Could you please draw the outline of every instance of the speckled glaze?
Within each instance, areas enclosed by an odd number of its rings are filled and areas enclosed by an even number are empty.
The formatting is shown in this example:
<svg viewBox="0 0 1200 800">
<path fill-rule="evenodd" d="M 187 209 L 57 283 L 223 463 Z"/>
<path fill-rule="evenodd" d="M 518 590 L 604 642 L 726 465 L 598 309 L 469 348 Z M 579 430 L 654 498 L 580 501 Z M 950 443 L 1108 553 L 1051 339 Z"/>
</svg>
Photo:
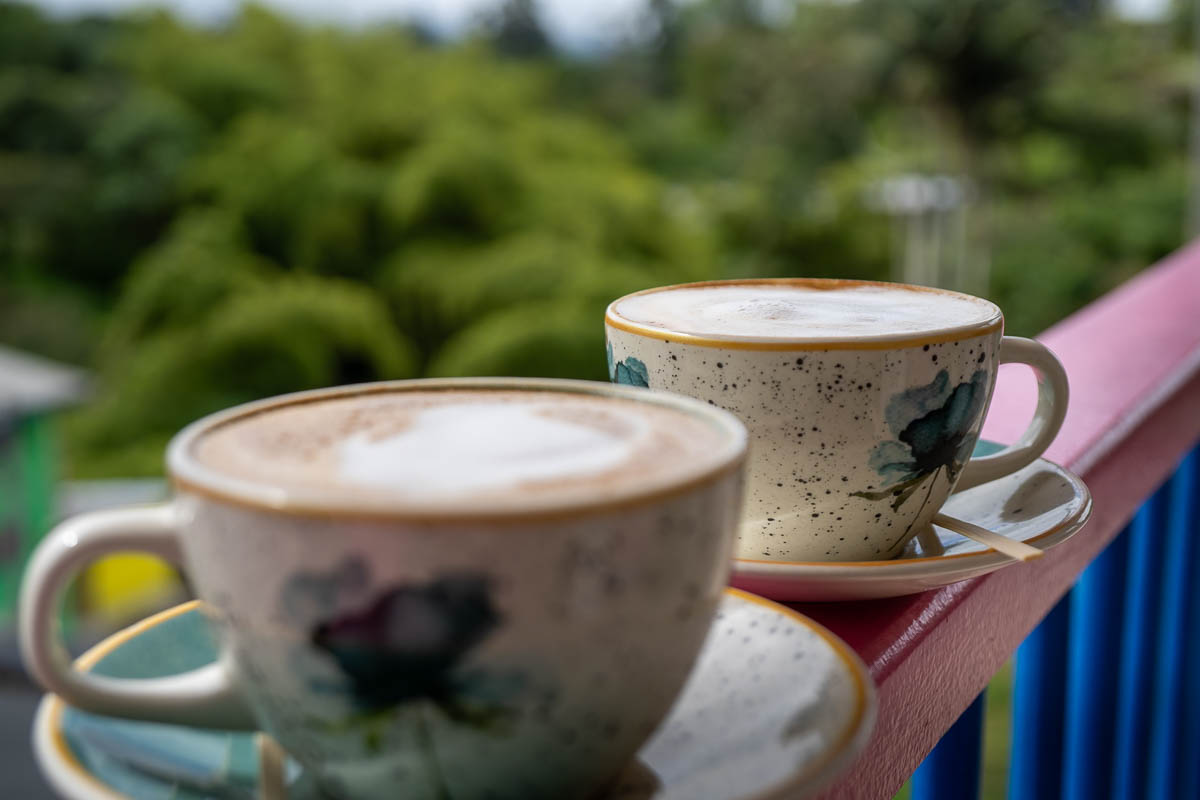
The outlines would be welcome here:
<svg viewBox="0 0 1200 800">
<path fill-rule="evenodd" d="M 406 798 L 555 798 L 585 796 L 617 774 L 665 716 L 691 670 L 726 584 L 741 498 L 745 434 L 740 422 L 689 400 L 578 381 L 403 382 L 396 387 L 537 388 L 624 396 L 683 409 L 715 425 L 727 459 L 664 490 L 610 501 L 601 490 L 585 507 L 539 512 L 433 517 L 377 512 L 362 514 L 297 507 L 265 508 L 227 487 L 188 483 L 187 442 L 212 421 L 185 431 L 172 447 L 177 499 L 141 523 L 135 509 L 98 527 L 158 526 L 155 536 L 179 542 L 179 558 L 213 622 L 225 655 L 212 667 L 224 670 L 240 696 L 220 702 L 248 705 L 250 721 L 271 734 L 338 800 L 391 799 L 400 785 Z M 64 694 L 75 705 L 118 716 L 188 723 L 204 713 L 186 709 L 157 712 L 153 703 L 126 711 L 117 700 L 104 704 L 67 683 Z M 264 413 L 262 404 L 224 414 Z M 208 719 L 193 724 L 232 727 Z"/>
<path fill-rule="evenodd" d="M 594 800 L 796 800 L 810 796 L 849 764 L 869 738 L 876 709 L 866 668 L 842 642 L 798 613 L 736 590 L 727 590 L 684 690 L 665 721 L 620 774 Z M 176 800 L 180 798 L 268 796 L 261 787 L 280 784 L 292 800 L 321 800 L 328 797 L 315 786 L 312 776 L 291 759 L 280 765 L 260 764 L 256 734 L 129 721 L 68 708 L 58 697 L 48 696 L 41 705 L 34 730 L 34 746 L 39 764 L 56 790 L 69 800 Z M 207 620 L 194 602 L 154 617 L 101 643 L 80 659 L 79 668 L 115 678 L 149 677 L 212 662 L 217 655 Z"/>
<path fill-rule="evenodd" d="M 791 562 L 737 559 L 731 584 L 779 601 L 797 602 L 854 601 L 906 595 L 927 591 L 1005 568 L 1024 569 L 1020 562 L 937 525 L 912 540 L 896 558 L 885 562 Z M 1013 540 L 1029 543 L 1046 552 L 1058 547 L 1082 529 L 1090 516 L 1092 505 L 1090 493 L 1081 479 L 1062 467 L 1041 458 L 1017 472 L 966 491 L 956 491 L 947 501 L 941 512 Z M 983 455 L 1001 450 L 1000 444 L 979 440 L 975 453 Z"/>
<path fill-rule="evenodd" d="M 747 500 L 736 549 L 740 558 L 791 561 L 857 561 L 887 559 L 899 554 L 911 538 L 928 525 L 957 483 L 975 444 L 996 379 L 1003 329 L 1001 317 L 966 331 L 941 331 L 918 338 L 837 342 L 727 341 L 653 331 L 621 319 L 614 310 L 619 300 L 610 306 L 606 321 L 611 379 L 615 382 L 681 393 L 732 412 L 746 424 L 752 437 Z"/>
<path fill-rule="evenodd" d="M 954 488 L 946 472 L 930 476 L 896 509 L 887 496 L 874 500 L 865 494 L 886 491 L 892 483 L 872 465 L 877 447 L 897 438 L 885 414 L 890 402 L 910 388 L 931 385 L 943 373 L 951 387 L 968 382 L 978 372 L 984 372 L 983 392 L 989 398 L 994 385 L 1000 330 L 965 340 L 889 350 L 761 351 L 699 347 L 636 335 L 608 326 L 615 365 L 634 357 L 646 366 L 647 385 L 701 399 L 738 415 L 751 431 L 751 451 L 746 504 L 737 546 L 738 557 L 789 560 L 855 561 L 893 558 L 922 526 L 928 524 Z M 978 436 L 986 404 L 981 404 L 967 424 L 968 449 Z"/>
<path fill-rule="evenodd" d="M 472 797 L 560 798 L 597 785 L 613 774 L 645 740 L 669 708 L 691 667 L 727 577 L 739 488 L 736 474 L 653 503 L 581 516 L 501 524 L 428 524 L 279 517 L 270 513 L 218 504 L 187 494 L 180 501 L 192 520 L 184 546 L 199 593 L 207 600 L 263 728 L 310 769 L 318 768 L 325 792 L 343 800 L 392 796 L 392 787 L 402 783 L 411 798 Z M 329 648 L 313 647 L 315 631 L 339 618 L 352 617 L 397 590 L 425 599 L 420 608 L 439 617 L 436 624 L 459 629 L 486 628 L 475 645 L 422 689 L 410 691 L 401 672 L 396 697 L 363 703 Z M 452 580 L 460 584 L 454 605 L 438 601 Z M 288 566 L 262 569 L 282 553 Z M 419 640 L 428 633 L 418 627 L 408 634 Z"/>
</svg>

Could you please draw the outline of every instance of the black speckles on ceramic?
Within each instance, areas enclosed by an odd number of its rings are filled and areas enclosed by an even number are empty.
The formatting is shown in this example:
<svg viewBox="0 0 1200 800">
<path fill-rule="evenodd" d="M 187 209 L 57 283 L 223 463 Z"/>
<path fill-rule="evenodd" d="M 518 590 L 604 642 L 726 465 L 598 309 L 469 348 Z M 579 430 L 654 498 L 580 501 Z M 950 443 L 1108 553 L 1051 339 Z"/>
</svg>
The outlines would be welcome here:
<svg viewBox="0 0 1200 800">
<path fill-rule="evenodd" d="M 699 652 L 728 578 L 742 485 L 740 470 L 730 470 L 658 498 L 569 515 L 474 521 L 382 520 L 289 515 L 224 504 L 186 493 L 180 497 L 194 535 L 184 537 L 193 578 L 214 617 L 262 726 L 335 796 L 366 800 L 394 797 L 397 784 L 411 797 L 508 798 L 527 800 L 592 795 L 626 764 L 669 711 Z M 418 693 L 391 678 L 414 665 L 438 672 Z M 458 641 L 453 659 L 437 658 Z"/>
<path fill-rule="evenodd" d="M 634 358 L 645 365 L 648 386 L 695 397 L 735 413 L 751 433 L 748 492 L 736 551 L 739 558 L 787 561 L 854 561 L 892 558 L 937 512 L 949 494 L 978 435 L 996 377 L 998 351 L 1002 333 L 999 328 L 961 340 L 885 349 L 772 350 L 687 344 L 631 333 L 609 325 L 606 332 L 614 360 Z"/>
</svg>

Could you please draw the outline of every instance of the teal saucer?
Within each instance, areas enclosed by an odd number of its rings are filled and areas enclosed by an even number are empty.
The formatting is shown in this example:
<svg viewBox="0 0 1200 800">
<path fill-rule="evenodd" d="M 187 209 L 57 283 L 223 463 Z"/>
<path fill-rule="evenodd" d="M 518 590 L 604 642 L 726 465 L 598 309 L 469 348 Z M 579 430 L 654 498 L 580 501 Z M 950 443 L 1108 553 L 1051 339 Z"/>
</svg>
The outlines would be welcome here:
<svg viewBox="0 0 1200 800">
<path fill-rule="evenodd" d="M 671 714 L 603 800 L 761 800 L 808 797 L 848 765 L 865 744 L 874 721 L 875 701 L 870 679 L 862 663 L 840 640 L 799 613 L 736 589 L 728 589 L 696 666 Z M 40 767 L 55 790 L 70 800 L 278 800 L 320 800 L 320 795 L 295 762 L 270 758 L 274 745 L 261 735 L 131 721 L 82 712 L 47 694 L 40 707 L 34 729 L 34 748 Z M 218 651 L 198 601 L 175 607 L 108 638 L 79 659 L 76 667 L 110 677 L 137 678 L 163 676 L 212 663 Z"/>
</svg>

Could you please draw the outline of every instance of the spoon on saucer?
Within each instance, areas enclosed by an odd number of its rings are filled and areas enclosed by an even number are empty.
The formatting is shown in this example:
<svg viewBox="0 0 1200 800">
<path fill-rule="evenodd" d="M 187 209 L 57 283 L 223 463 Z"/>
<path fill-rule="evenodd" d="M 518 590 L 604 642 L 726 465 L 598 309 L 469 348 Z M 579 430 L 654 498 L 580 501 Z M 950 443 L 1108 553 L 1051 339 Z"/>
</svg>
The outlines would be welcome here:
<svg viewBox="0 0 1200 800">
<path fill-rule="evenodd" d="M 1002 536 L 975 524 L 940 513 L 933 518 L 933 524 L 952 531 L 1003 554 L 1015 560 L 1030 561 L 1044 556 L 1044 551 L 1029 544 Z"/>
<path fill-rule="evenodd" d="M 259 758 L 259 795 L 262 800 L 287 800 L 287 790 L 285 776 L 285 753 L 275 740 L 266 734 L 259 733 L 255 736 Z"/>
</svg>

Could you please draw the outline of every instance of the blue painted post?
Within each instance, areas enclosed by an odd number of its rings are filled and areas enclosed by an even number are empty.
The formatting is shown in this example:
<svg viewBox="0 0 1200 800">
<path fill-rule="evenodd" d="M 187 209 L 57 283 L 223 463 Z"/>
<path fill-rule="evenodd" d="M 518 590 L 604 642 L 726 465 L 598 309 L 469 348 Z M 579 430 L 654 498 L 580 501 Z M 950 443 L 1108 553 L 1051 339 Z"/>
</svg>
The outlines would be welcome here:
<svg viewBox="0 0 1200 800">
<path fill-rule="evenodd" d="M 1185 625 L 1186 637 L 1184 659 L 1184 672 L 1185 678 L 1179 700 L 1179 704 L 1183 718 L 1179 750 L 1182 755 L 1182 765 L 1178 791 L 1175 796 L 1182 798 L 1200 798 L 1200 710 L 1200 681 L 1196 680 L 1200 673 L 1200 546 L 1193 545 L 1191 561 L 1192 578 L 1189 588 L 1189 611 Z M 1192 537 L 1200 537 L 1200 508 L 1193 504 L 1190 528 Z M 1193 491 L 1200 492 L 1200 486 L 1195 486 Z"/>
<path fill-rule="evenodd" d="M 914 773 L 911 780 L 911 800 L 944 800 L 948 798 L 975 798 L 979 795 L 981 771 L 984 706 L 985 693 L 981 693 L 963 713 L 937 744 Z"/>
<path fill-rule="evenodd" d="M 1144 796 L 1146 786 L 1150 721 L 1150 702 L 1154 672 L 1154 650 L 1157 634 L 1165 508 L 1167 493 L 1164 487 L 1157 490 L 1135 515 L 1130 532 L 1122 645 L 1117 698 L 1117 735 L 1114 756 L 1113 796 L 1119 798 L 1135 798 Z"/>
<path fill-rule="evenodd" d="M 1068 593 L 1018 648 L 1016 656 L 1011 753 L 1008 793 L 1009 800 L 1048 800 L 1059 797 L 1062 781 L 1064 694 L 1067 660 L 1067 645 L 1071 599 Z"/>
<path fill-rule="evenodd" d="M 1123 610 L 1125 571 L 1128 548 L 1128 531 L 1126 527 L 1085 571 L 1072 591 L 1066 693 L 1066 713 L 1062 796 L 1070 800 L 1092 800 L 1111 796 L 1112 777 L 1111 770 L 1116 722 L 1115 703 Z"/>
<path fill-rule="evenodd" d="M 1150 752 L 1147 797 L 1186 797 L 1178 793 L 1182 782 L 1181 755 L 1190 760 L 1200 757 L 1200 753 L 1184 751 L 1180 749 L 1183 718 L 1179 702 L 1183 694 L 1186 645 L 1189 635 L 1188 623 L 1190 594 L 1197 575 L 1193 568 L 1197 546 L 1195 541 L 1196 493 L 1200 488 L 1197 482 L 1197 451 L 1193 450 L 1184 460 L 1169 482 L 1165 551 L 1161 554 L 1164 574 L 1161 589 L 1157 663 L 1154 673 L 1152 712 L 1150 723 Z"/>
</svg>

